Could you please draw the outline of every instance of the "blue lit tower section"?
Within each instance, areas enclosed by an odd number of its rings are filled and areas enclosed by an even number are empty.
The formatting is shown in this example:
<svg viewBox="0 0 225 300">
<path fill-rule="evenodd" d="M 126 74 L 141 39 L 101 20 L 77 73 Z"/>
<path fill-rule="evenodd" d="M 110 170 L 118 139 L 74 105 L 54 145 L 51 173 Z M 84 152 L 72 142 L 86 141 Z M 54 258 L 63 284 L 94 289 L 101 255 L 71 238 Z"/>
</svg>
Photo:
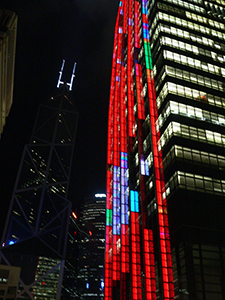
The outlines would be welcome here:
<svg viewBox="0 0 225 300">
<path fill-rule="evenodd" d="M 52 299 L 60 299 L 62 279 L 66 248 L 68 225 L 71 204 L 67 198 L 69 182 L 78 116 L 73 99 L 66 85 L 62 85 L 51 97 L 43 102 L 40 106 L 34 127 L 30 143 L 25 146 L 14 189 L 2 240 L 0 253 L 1 263 L 21 267 L 21 273 L 19 291 L 17 297 L 22 297 L 25 299 L 44 299 L 44 297 L 50 297 Z"/>
</svg>

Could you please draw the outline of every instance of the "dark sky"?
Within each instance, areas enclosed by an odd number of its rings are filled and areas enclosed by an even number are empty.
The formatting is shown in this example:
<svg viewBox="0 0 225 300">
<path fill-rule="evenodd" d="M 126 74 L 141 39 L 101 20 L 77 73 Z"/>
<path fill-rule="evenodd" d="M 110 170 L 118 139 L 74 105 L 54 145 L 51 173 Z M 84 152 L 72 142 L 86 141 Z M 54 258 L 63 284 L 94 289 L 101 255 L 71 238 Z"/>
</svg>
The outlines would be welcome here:
<svg viewBox="0 0 225 300">
<path fill-rule="evenodd" d="M 105 192 L 106 182 L 107 122 L 113 42 L 114 29 L 119 0 L 14 0 L 1 0 L 0 7 L 14 11 L 18 16 L 14 96 L 13 105 L 0 141 L 0 191 L 1 203 L 8 203 L 10 200 L 24 145 L 29 142 L 35 117 L 40 103 L 55 91 L 62 60 L 63 58 L 69 63 L 77 61 L 76 76 L 73 88 L 73 93 L 79 113 L 79 119 L 69 197 L 74 203 L 86 196 L 91 196 L 97 192 Z"/>
</svg>

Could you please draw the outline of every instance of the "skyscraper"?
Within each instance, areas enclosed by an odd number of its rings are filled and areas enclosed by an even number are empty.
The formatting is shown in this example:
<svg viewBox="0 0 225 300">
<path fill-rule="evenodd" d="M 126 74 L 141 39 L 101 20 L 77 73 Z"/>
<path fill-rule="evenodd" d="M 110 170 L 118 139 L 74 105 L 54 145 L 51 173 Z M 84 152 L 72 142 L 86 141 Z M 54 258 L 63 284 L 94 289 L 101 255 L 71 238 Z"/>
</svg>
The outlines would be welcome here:
<svg viewBox="0 0 225 300">
<path fill-rule="evenodd" d="M 1 134 L 11 107 L 13 99 L 14 76 L 15 56 L 16 41 L 17 29 L 17 15 L 13 12 L 4 9 L 0 9 L 0 137 Z"/>
<path fill-rule="evenodd" d="M 99 300 L 103 300 L 104 296 L 103 292 L 104 286 L 104 261 L 105 239 L 105 197 L 99 199 L 98 195 L 103 195 L 98 193 L 96 197 L 90 197 L 84 199 L 81 207 L 80 228 L 81 230 L 80 235 L 81 239 L 80 241 L 79 258 L 78 267 L 77 286 L 79 297 L 79 299 L 88 300 L 93 300 L 94 299 Z"/>
<path fill-rule="evenodd" d="M 108 126 L 107 191 L 105 273 L 105 299 L 158 299 L 162 300 L 177 299 L 221 300 L 225 298 L 225 268 L 224 264 L 225 252 L 224 218 L 225 204 L 225 158 L 224 154 L 225 136 L 225 99 L 224 95 L 225 87 L 225 2 L 220 0 L 211 1 L 195 0 L 186 1 L 176 0 L 159 1 L 155 0 L 121 0 L 119 6 L 115 30 L 111 84 Z"/>
<path fill-rule="evenodd" d="M 79 220 L 76 215 L 75 212 L 71 212 L 69 225 L 68 236 L 65 265 L 63 277 L 62 287 L 61 300 L 69 300 L 76 299 L 76 300 L 80 299 L 79 295 L 78 294 L 79 287 L 77 283 L 78 271 L 79 255 L 80 251 L 80 245 L 82 232 L 79 225 Z"/>
<path fill-rule="evenodd" d="M 78 115 L 70 93 L 66 85 L 62 85 L 53 96 L 42 103 L 39 110 L 34 127 L 30 143 L 25 146 L 15 185 L 2 239 L 0 251 L 0 260 L 2 264 L 17 266 L 21 268 L 19 291 L 16 298 L 31 299 L 60 299 L 63 270 L 65 259 L 68 226 L 71 204 L 67 198 L 72 159 Z"/>
</svg>

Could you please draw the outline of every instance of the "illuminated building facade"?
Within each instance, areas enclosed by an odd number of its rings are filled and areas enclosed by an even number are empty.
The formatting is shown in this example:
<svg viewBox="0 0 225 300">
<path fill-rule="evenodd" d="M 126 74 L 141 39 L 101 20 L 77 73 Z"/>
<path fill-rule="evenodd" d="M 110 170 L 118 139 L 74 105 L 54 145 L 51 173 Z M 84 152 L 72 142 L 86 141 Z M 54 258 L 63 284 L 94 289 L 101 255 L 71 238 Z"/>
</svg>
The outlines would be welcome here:
<svg viewBox="0 0 225 300">
<path fill-rule="evenodd" d="M 67 198 L 74 143 L 78 117 L 78 113 L 73 103 L 73 99 L 66 85 L 62 85 L 54 95 L 41 104 L 39 110 L 34 127 L 30 143 L 25 146 L 14 189 L 2 239 L 0 251 L 0 259 L 2 264 L 11 265 L 21 267 L 20 282 L 17 298 L 30 299 L 60 299 L 64 264 L 65 260 L 68 226 L 71 204 Z"/>
<path fill-rule="evenodd" d="M 8 116 L 13 100 L 14 75 L 15 57 L 16 42 L 17 28 L 17 17 L 15 13 L 4 9 L 0 9 L 0 137 L 3 130 L 6 121 L 6 117 Z"/>
<path fill-rule="evenodd" d="M 35 275 L 35 279 L 36 283 L 33 287 L 33 292 L 34 299 L 56 299 L 56 296 L 58 292 L 58 284 L 60 280 L 60 263 L 61 263 L 60 259 L 55 259 L 42 256 L 39 256 L 36 270 Z"/>
<path fill-rule="evenodd" d="M 221 0 L 210 1 L 196 0 L 183 1 L 179 0 L 121 0 L 119 6 L 115 30 L 111 84 L 108 126 L 107 189 L 105 272 L 105 300 L 152 299 L 168 300 L 175 299 L 206 300 L 215 299 L 220 300 L 225 299 L 225 271 L 224 267 L 225 249 L 224 219 L 225 203 L 225 158 L 224 154 L 225 136 L 225 66 L 225 2 Z"/>
<path fill-rule="evenodd" d="M 92 299 L 100 300 L 104 300 L 104 263 L 105 241 L 105 207 L 106 205 L 105 196 L 102 198 L 96 197 L 84 198 L 81 209 L 80 226 L 81 231 L 80 236 L 81 238 L 80 243 L 79 256 L 78 269 L 77 284 L 79 299 L 88 300 L 94 300 Z"/>
</svg>

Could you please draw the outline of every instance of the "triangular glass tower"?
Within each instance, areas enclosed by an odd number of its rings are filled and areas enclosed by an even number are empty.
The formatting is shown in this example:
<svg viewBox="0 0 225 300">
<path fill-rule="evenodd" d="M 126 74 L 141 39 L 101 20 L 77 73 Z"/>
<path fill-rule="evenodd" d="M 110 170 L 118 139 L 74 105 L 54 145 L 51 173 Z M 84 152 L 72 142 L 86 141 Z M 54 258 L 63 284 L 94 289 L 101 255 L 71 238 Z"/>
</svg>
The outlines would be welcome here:
<svg viewBox="0 0 225 300">
<path fill-rule="evenodd" d="M 49 293 L 49 299 L 60 299 L 61 287 L 65 255 L 68 226 L 71 204 L 67 199 L 68 188 L 73 154 L 78 117 L 78 113 L 75 107 L 69 91 L 66 85 L 62 85 L 52 97 L 46 101 L 40 106 L 34 127 L 30 143 L 25 146 L 15 185 L 8 215 L 2 240 L 2 246 L 0 252 L 1 263 L 21 267 L 21 273 L 19 291 L 17 298 L 30 299 L 43 299 Z"/>
</svg>

